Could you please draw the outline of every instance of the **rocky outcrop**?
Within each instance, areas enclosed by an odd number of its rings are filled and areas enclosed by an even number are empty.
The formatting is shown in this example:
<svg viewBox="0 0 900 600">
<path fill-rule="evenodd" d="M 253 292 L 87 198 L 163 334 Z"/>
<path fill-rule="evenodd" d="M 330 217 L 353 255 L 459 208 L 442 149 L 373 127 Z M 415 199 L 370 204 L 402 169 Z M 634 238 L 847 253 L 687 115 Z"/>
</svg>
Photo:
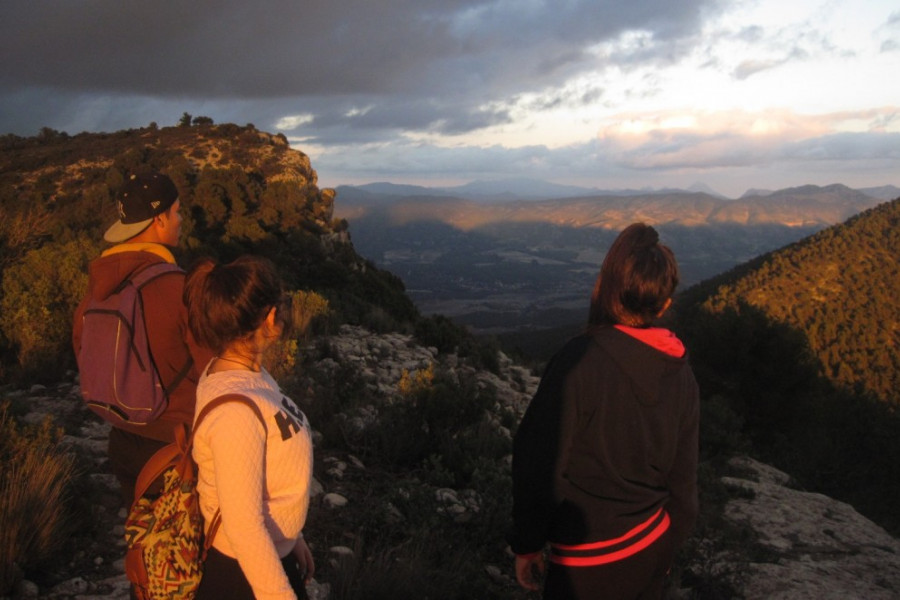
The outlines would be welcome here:
<svg viewBox="0 0 900 600">
<path fill-rule="evenodd" d="M 498 373 L 476 369 L 460 361 L 455 355 L 439 354 L 437 348 L 418 346 L 411 335 L 399 333 L 376 334 L 362 327 L 342 325 L 337 335 L 328 338 L 328 344 L 338 359 L 328 357 L 316 362 L 316 368 L 334 370 L 340 363 L 353 365 L 372 390 L 388 399 L 398 394 L 397 384 L 404 372 L 411 373 L 431 367 L 444 368 L 456 379 L 475 381 L 481 387 L 491 387 L 496 393 L 498 405 L 518 413 L 523 413 L 540 380 L 526 368 L 516 364 L 501 352 Z"/>
<path fill-rule="evenodd" d="M 844 600 L 851 598 L 874 600 L 900 598 L 900 541 L 861 515 L 849 505 L 819 494 L 793 489 L 788 475 L 772 467 L 748 458 L 738 458 L 730 462 L 748 474 L 744 476 L 723 478 L 726 485 L 744 492 L 726 504 L 725 517 L 738 524 L 749 525 L 757 535 L 757 543 L 767 550 L 768 561 L 733 565 L 732 572 L 742 573 L 735 585 L 747 599 L 786 600 Z"/>
<path fill-rule="evenodd" d="M 0 389 L 0 401 L 9 400 L 28 410 L 23 420 L 34 425 L 49 417 L 66 430 L 63 445 L 90 474 L 90 525 L 75 536 L 63 554 L 68 554 L 40 582 L 21 581 L 13 598 L 97 599 L 128 600 L 128 583 L 124 575 L 124 528 L 125 509 L 121 507 L 118 483 L 108 470 L 106 448 L 110 426 L 98 420 L 82 403 L 76 373 L 70 373 L 71 381 L 54 386 L 35 385 L 28 390 Z M 390 402 L 399 400 L 398 383 L 405 374 L 437 367 L 451 369 L 456 375 L 496 389 L 496 405 L 520 413 L 536 388 L 537 380 L 528 370 L 501 356 L 499 374 L 479 371 L 460 363 L 455 355 L 440 355 L 436 349 L 418 346 L 409 335 L 395 333 L 377 334 L 360 327 L 342 326 L 337 334 L 327 338 L 328 358 L 316 358 L 309 368 L 327 372 L 336 371 L 340 365 L 351 365 L 379 401 Z M 311 518 L 319 511 L 353 511 L 362 501 L 365 488 L 352 483 L 366 480 L 366 465 L 354 456 L 321 452 L 317 449 L 315 480 L 313 484 Z M 441 488 L 432 492 L 434 512 L 461 524 L 479 517 L 479 495 L 474 490 Z M 372 425 L 378 414 L 377 407 L 364 405 L 343 416 L 351 426 L 362 428 Z M 317 540 L 308 540 L 319 560 L 341 561 L 353 556 L 354 550 L 345 546 L 317 548 Z M 314 581 L 307 587 L 312 600 L 325 600 L 329 595 L 329 583 Z M 395 507 L 386 502 L 384 509 L 402 519 Z M 314 430 L 314 441 L 322 438 Z M 498 420 L 494 425 L 503 430 Z"/>
</svg>

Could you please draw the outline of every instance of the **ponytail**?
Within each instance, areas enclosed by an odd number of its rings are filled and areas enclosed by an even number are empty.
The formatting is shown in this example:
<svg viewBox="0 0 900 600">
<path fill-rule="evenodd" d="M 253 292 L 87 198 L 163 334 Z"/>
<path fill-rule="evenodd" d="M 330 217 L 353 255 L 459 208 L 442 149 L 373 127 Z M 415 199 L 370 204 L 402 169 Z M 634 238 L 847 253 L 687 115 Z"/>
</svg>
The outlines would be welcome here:
<svg viewBox="0 0 900 600">
<path fill-rule="evenodd" d="M 665 309 L 667 301 L 673 296 L 679 280 L 678 266 L 671 249 L 659 243 L 659 235 L 654 228 L 643 223 L 635 223 L 623 230 L 613 243 L 606 255 L 592 293 L 589 320 L 590 326 L 619 324 L 642 327 L 650 325 Z"/>
</svg>

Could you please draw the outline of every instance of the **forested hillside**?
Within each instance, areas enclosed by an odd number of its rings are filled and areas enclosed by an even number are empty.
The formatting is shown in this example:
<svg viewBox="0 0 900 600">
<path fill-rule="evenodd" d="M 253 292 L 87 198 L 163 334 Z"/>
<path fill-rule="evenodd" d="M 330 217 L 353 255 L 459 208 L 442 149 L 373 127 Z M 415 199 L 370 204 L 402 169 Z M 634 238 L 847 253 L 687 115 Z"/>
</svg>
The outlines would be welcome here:
<svg viewBox="0 0 900 600">
<path fill-rule="evenodd" d="M 900 329 L 900 231 L 900 199 L 881 205 L 786 248 L 758 258 L 688 290 L 679 297 L 673 317 L 690 350 L 704 397 L 705 451 L 727 453 L 735 449 L 747 449 L 794 475 L 802 485 L 849 502 L 896 533 L 900 530 L 896 507 L 900 499 L 900 414 L 898 340 Z"/>
<path fill-rule="evenodd" d="M 346 221 L 333 219 L 333 190 L 317 188 L 317 177 L 305 153 L 290 149 L 284 136 L 260 132 L 252 126 L 213 125 L 209 119 L 195 119 L 193 124 L 162 128 L 155 126 L 106 134 L 81 134 L 73 136 L 47 129 L 32 139 L 6 135 L 0 141 L 0 375 L 52 379 L 73 366 L 70 348 L 71 315 L 86 287 L 88 263 L 105 247 L 101 233 L 116 218 L 113 195 L 129 172 L 152 168 L 168 174 L 179 188 L 183 214 L 182 245 L 175 255 L 185 267 L 201 254 L 227 259 L 248 251 L 263 254 L 276 262 L 289 288 L 305 298 L 308 291 L 327 301 L 327 312 L 335 322 L 364 323 L 379 329 L 409 326 L 418 316 L 399 279 L 357 256 L 349 241 Z"/>
<path fill-rule="evenodd" d="M 726 308 L 737 309 L 741 303 L 749 304 L 777 322 L 797 328 L 803 332 L 816 359 L 821 363 L 824 375 L 838 386 L 851 390 L 871 392 L 883 401 L 896 405 L 900 404 L 900 354 L 896 351 L 900 338 L 900 200 L 895 200 L 864 212 L 841 225 L 827 229 L 783 250 L 761 258 L 759 266 L 733 283 L 722 285 L 704 303 L 704 308 L 714 314 L 721 314 Z"/>
</svg>

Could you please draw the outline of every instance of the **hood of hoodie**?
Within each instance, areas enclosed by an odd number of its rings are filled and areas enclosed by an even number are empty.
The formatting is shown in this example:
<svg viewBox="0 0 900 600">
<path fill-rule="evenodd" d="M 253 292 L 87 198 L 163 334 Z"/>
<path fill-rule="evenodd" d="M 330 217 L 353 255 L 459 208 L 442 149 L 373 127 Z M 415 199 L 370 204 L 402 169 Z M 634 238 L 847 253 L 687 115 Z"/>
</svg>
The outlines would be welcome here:
<svg viewBox="0 0 900 600">
<path fill-rule="evenodd" d="M 685 352 L 685 348 L 682 342 L 668 329 L 656 327 L 646 327 L 640 328 L 621 325 L 614 325 L 615 328 L 626 333 L 652 347 L 671 356 L 680 357 L 684 356 Z"/>
<path fill-rule="evenodd" d="M 632 382 L 632 387 L 640 402 L 650 404 L 659 402 L 661 390 L 675 385 L 675 380 L 681 376 L 687 360 L 687 352 L 678 357 L 655 347 L 617 328 L 609 327 L 600 329 L 593 334 L 594 340 L 608 355 L 611 359 Z"/>
<path fill-rule="evenodd" d="M 164 261 L 175 264 L 174 255 L 162 244 L 147 243 L 118 245 L 108 249 L 97 259 L 91 263 L 89 271 L 89 292 L 92 298 L 102 300 L 108 297 L 127 279 L 152 264 Z"/>
</svg>

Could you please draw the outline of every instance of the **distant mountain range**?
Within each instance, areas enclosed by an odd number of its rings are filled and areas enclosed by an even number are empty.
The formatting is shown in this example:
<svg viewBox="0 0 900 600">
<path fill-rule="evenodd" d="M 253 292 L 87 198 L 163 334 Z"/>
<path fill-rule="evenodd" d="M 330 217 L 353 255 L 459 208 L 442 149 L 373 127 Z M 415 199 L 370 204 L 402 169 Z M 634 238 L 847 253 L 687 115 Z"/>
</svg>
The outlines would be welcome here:
<svg viewBox="0 0 900 600">
<path fill-rule="evenodd" d="M 786 245 L 883 202 L 880 198 L 839 184 L 824 187 L 806 186 L 768 192 L 758 191 L 733 201 L 702 192 L 684 190 L 585 195 L 540 199 L 505 196 L 503 201 L 480 200 L 474 192 L 499 191 L 476 182 L 467 187 L 441 190 L 384 183 L 336 188 L 335 216 L 348 220 L 354 248 L 362 255 L 399 276 L 419 308 L 427 314 L 441 313 L 482 332 L 543 329 L 582 320 L 591 285 L 605 252 L 617 232 L 630 223 L 640 220 L 656 226 L 678 257 L 685 287 L 716 275 L 750 259 Z M 531 190 L 562 190 L 540 182 L 528 182 Z M 880 189 L 880 194 L 895 190 L 900 197 L 900 188 Z"/>
<path fill-rule="evenodd" d="M 538 200 L 599 196 L 616 196 L 625 197 L 678 194 L 687 193 L 702 193 L 721 199 L 729 199 L 705 184 L 699 182 L 686 189 L 671 188 L 615 189 L 604 189 L 558 184 L 541 180 L 527 179 L 503 179 L 501 180 L 477 180 L 459 186 L 433 187 L 377 182 L 356 186 L 338 186 L 338 191 L 349 196 L 362 192 L 379 196 L 399 197 L 414 196 L 444 196 L 483 201 Z M 857 189 L 862 194 L 883 200 L 889 200 L 900 196 L 900 188 L 892 185 Z M 740 198 L 770 196 L 777 191 L 753 188 L 746 191 Z"/>
<path fill-rule="evenodd" d="M 669 190 L 614 192 L 593 191 L 589 193 L 582 189 L 530 181 L 534 197 L 499 192 L 500 188 L 474 182 L 457 188 L 439 189 L 377 184 L 338 187 L 336 210 L 339 215 L 354 221 L 362 217 L 376 215 L 387 224 L 396 225 L 419 221 L 439 221 L 463 230 L 469 230 L 494 223 L 515 223 L 538 222 L 563 226 L 620 229 L 633 221 L 691 226 L 731 223 L 742 225 L 780 224 L 788 227 L 833 225 L 883 201 L 900 195 L 900 189 L 892 186 L 855 190 L 840 184 L 822 187 L 809 185 L 769 192 L 757 190 L 736 200 L 730 200 L 701 191 Z M 550 197 L 552 190 L 559 193 Z"/>
<path fill-rule="evenodd" d="M 575 197 L 591 195 L 631 195 L 649 193 L 648 189 L 641 191 L 627 190 L 605 191 L 597 188 L 588 188 L 576 186 L 557 184 L 540 180 L 526 179 L 505 179 L 501 180 L 476 180 L 463 185 L 446 187 L 430 187 L 379 182 L 356 186 L 338 186 L 338 190 L 349 188 L 377 195 L 398 197 L 409 196 L 448 196 L 483 201 L 531 200 Z"/>
</svg>

